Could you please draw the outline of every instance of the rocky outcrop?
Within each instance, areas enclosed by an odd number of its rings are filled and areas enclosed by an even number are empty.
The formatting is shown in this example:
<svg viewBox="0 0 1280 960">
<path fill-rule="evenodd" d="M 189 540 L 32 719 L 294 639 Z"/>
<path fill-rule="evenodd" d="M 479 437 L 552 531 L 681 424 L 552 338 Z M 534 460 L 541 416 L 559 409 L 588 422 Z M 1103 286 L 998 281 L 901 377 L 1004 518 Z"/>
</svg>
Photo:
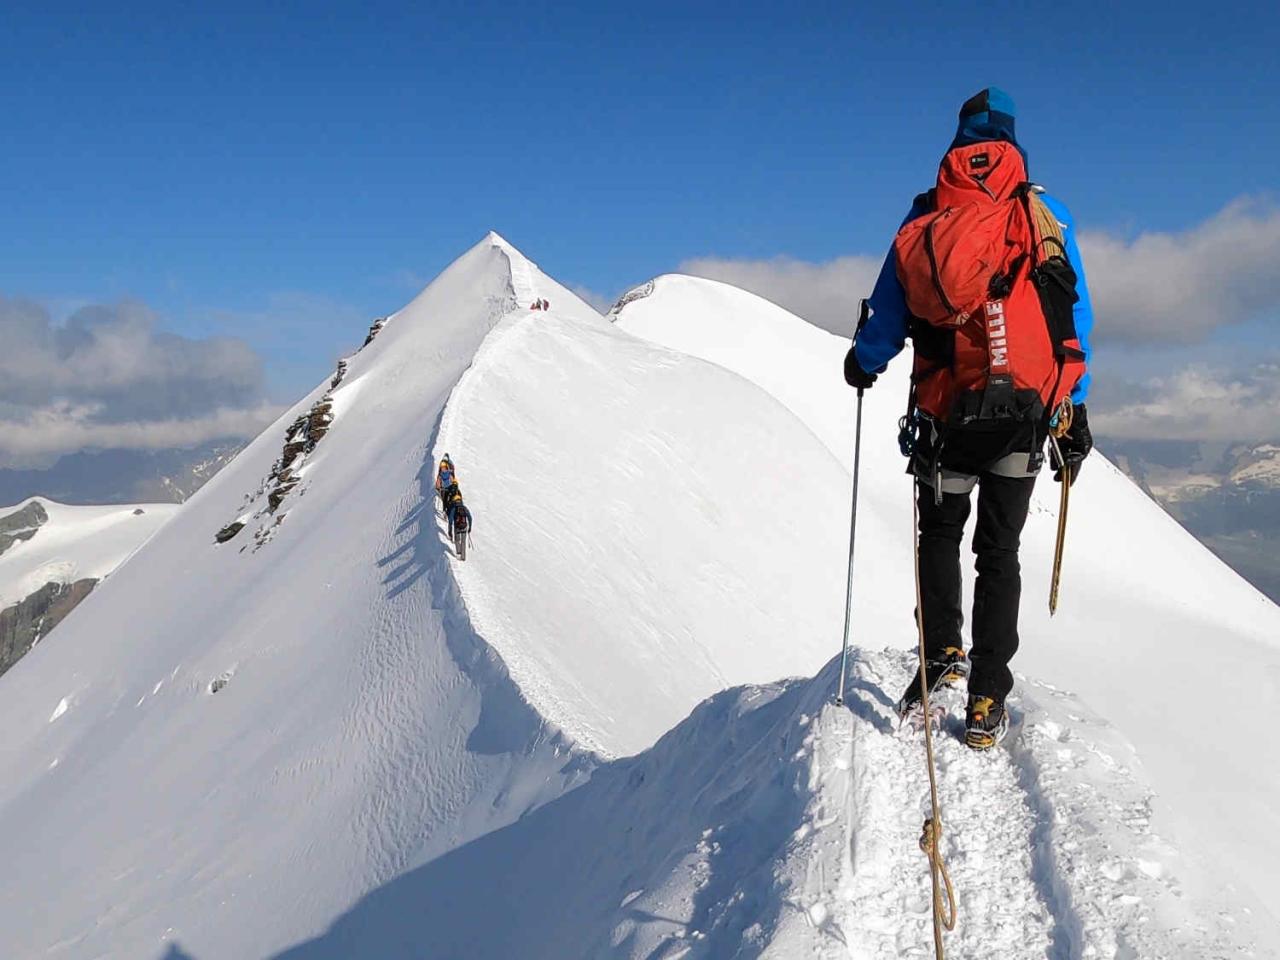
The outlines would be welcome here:
<svg viewBox="0 0 1280 960">
<path fill-rule="evenodd" d="M 39 527 L 48 521 L 48 514 L 38 500 L 33 500 L 20 509 L 0 518 L 0 554 L 2 554 L 17 541 L 30 540 L 36 533 Z"/>
<path fill-rule="evenodd" d="M 655 288 L 655 280 L 651 280 L 624 293 L 608 312 L 606 318 L 612 322 L 616 320 L 619 313 L 628 304 L 651 295 Z"/>
<path fill-rule="evenodd" d="M 387 322 L 389 318 L 385 317 L 380 317 L 375 320 L 371 326 L 365 341 L 362 345 L 361 349 L 369 345 L 383 328 Z"/>
<path fill-rule="evenodd" d="M 228 524 L 220 530 L 215 536 L 215 542 L 220 544 L 228 541 L 235 537 L 244 527 L 247 524 L 239 519 Z"/>
<path fill-rule="evenodd" d="M 301 483 L 301 469 L 307 457 L 328 432 L 333 422 L 333 391 L 342 383 L 347 371 L 348 360 L 339 361 L 328 391 L 312 405 L 308 412 L 298 417 L 287 430 L 280 458 L 275 462 L 267 479 L 257 492 L 246 498 L 251 501 L 266 493 L 266 507 L 254 513 L 243 514 L 215 533 L 215 542 L 221 544 L 232 540 L 254 519 L 277 514 L 288 494 Z M 273 521 L 263 524 L 254 535 L 255 542 L 259 547 L 270 539 L 271 533 L 284 517 L 280 513 Z"/>
<path fill-rule="evenodd" d="M 246 511 L 215 533 L 215 543 L 223 544 L 232 540 L 255 520 L 262 520 L 253 535 L 255 548 L 267 543 L 285 516 L 280 511 L 286 498 L 301 482 L 301 469 L 307 457 L 330 429 L 333 421 L 333 393 L 342 383 L 348 371 L 349 359 L 340 359 L 325 395 L 315 402 L 307 413 L 297 418 L 287 430 L 280 458 L 275 462 L 269 475 L 259 489 L 245 496 Z M 380 317 L 374 320 L 360 349 L 369 345 L 386 325 L 389 317 Z M 251 505 L 265 494 L 266 505 L 254 510 Z"/>
<path fill-rule="evenodd" d="M 281 457 L 276 463 L 269 478 L 268 512 L 275 513 L 288 493 L 296 487 L 300 480 L 297 472 L 306 456 L 312 452 L 328 431 L 333 421 L 331 393 L 326 393 L 306 414 L 298 418 L 289 428 Z M 339 384 L 345 371 L 345 363 L 340 366 L 331 384 L 331 390 Z"/>
<path fill-rule="evenodd" d="M 339 359 L 335 374 L 330 383 L 330 390 L 335 389 L 342 381 L 346 374 L 348 363 L 347 359 Z"/>
<path fill-rule="evenodd" d="M 90 593 L 98 581 L 90 577 L 70 583 L 49 582 L 19 603 L 0 611 L 0 676 L 5 672 L 53 629 Z"/>
</svg>

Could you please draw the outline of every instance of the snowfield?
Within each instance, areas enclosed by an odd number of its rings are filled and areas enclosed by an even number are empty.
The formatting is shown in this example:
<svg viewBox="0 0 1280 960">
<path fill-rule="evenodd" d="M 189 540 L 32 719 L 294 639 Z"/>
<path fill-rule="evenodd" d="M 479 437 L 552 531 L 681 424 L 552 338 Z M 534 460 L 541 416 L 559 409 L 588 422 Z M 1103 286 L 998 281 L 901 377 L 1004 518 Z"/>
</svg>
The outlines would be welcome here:
<svg viewBox="0 0 1280 960">
<path fill-rule="evenodd" d="M 34 497 L 9 507 L 0 507 L 0 517 L 10 515 L 30 503 L 38 503 L 48 517 L 29 540 L 18 540 L 0 554 L 0 610 L 20 601 L 49 582 L 69 583 L 82 579 L 103 579 L 177 512 L 177 504 L 141 504 L 90 506 L 70 506 L 41 497 Z"/>
<path fill-rule="evenodd" d="M 93 595 L 93 618 L 72 617 L 0 681 L 0 955 L 18 957 L 241 958 L 932 957 L 927 866 L 917 846 L 927 788 L 920 739 L 896 729 L 890 706 L 911 672 L 910 488 L 893 440 L 903 384 L 887 375 L 868 396 L 853 665 L 845 708 L 832 706 L 842 621 L 853 401 L 838 372 L 846 343 L 749 294 L 714 282 L 664 276 L 606 321 L 493 233 L 456 262 L 223 470 Z M 1275 956 L 1280 922 L 1266 907 L 1280 841 L 1264 828 L 1280 775 L 1269 765 L 1268 718 L 1280 700 L 1280 613 L 1191 539 L 1099 457 L 1077 486 L 1061 615 L 1044 614 L 1056 487 L 1045 482 L 1025 541 L 1026 598 L 1015 740 L 1007 750 L 976 756 L 944 732 L 939 744 L 945 849 L 961 903 L 949 956 L 1088 958 Z M 432 491 L 436 458 L 450 452 L 476 526 L 466 562 L 453 558 Z"/>
</svg>

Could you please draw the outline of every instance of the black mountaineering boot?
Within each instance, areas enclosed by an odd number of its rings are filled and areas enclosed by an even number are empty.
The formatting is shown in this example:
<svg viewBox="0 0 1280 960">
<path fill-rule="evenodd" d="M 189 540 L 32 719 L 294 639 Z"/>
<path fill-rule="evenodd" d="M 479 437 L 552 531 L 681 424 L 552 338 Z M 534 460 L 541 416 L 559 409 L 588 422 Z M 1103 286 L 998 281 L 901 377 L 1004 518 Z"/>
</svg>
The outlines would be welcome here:
<svg viewBox="0 0 1280 960">
<path fill-rule="evenodd" d="M 968 676 L 969 670 L 969 663 L 962 649 L 954 646 L 946 648 L 941 658 L 925 660 L 925 675 L 931 698 L 941 687 L 948 687 Z M 919 709 L 922 700 L 918 669 L 897 704 L 897 712 L 900 720 L 905 720 Z"/>
<path fill-rule="evenodd" d="M 966 716 L 966 728 L 965 741 L 968 746 L 976 750 L 988 750 L 1000 743 L 1006 736 L 1009 726 L 1009 717 L 1004 704 L 989 697 L 970 695 Z"/>
</svg>

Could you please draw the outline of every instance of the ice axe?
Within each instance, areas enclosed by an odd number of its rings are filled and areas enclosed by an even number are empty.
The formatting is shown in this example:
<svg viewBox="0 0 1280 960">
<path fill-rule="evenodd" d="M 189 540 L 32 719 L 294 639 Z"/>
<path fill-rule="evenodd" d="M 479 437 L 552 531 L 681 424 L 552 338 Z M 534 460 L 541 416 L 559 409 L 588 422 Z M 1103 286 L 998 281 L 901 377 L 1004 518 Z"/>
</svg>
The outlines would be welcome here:
<svg viewBox="0 0 1280 960">
<path fill-rule="evenodd" d="M 1051 616 L 1055 615 L 1058 606 L 1060 583 L 1070 496 L 1072 481 L 1070 466 L 1060 447 L 1059 441 L 1070 429 L 1073 417 L 1073 408 L 1070 398 L 1064 398 L 1050 420 L 1049 441 L 1054 461 L 1061 476 L 1061 486 L 1059 516 L 1049 598 L 1049 611 Z"/>
</svg>

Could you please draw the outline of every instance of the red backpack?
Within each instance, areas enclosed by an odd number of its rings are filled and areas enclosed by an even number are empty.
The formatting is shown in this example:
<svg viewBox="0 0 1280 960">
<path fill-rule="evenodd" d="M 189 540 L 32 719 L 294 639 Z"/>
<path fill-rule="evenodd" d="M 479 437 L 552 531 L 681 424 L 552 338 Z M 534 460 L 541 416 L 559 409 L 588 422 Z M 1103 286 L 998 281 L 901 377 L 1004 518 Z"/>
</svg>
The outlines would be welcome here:
<svg viewBox="0 0 1280 960">
<path fill-rule="evenodd" d="M 1009 142 L 983 142 L 950 149 L 940 165 L 932 212 L 903 225 L 894 241 L 896 268 L 912 318 L 912 337 L 916 354 L 913 382 L 917 406 L 932 417 L 952 423 L 1000 419 L 1042 419 L 1068 396 L 1086 369 L 1073 318 L 1077 278 L 1066 256 L 1062 228 L 1028 183 L 1023 155 Z"/>
</svg>

